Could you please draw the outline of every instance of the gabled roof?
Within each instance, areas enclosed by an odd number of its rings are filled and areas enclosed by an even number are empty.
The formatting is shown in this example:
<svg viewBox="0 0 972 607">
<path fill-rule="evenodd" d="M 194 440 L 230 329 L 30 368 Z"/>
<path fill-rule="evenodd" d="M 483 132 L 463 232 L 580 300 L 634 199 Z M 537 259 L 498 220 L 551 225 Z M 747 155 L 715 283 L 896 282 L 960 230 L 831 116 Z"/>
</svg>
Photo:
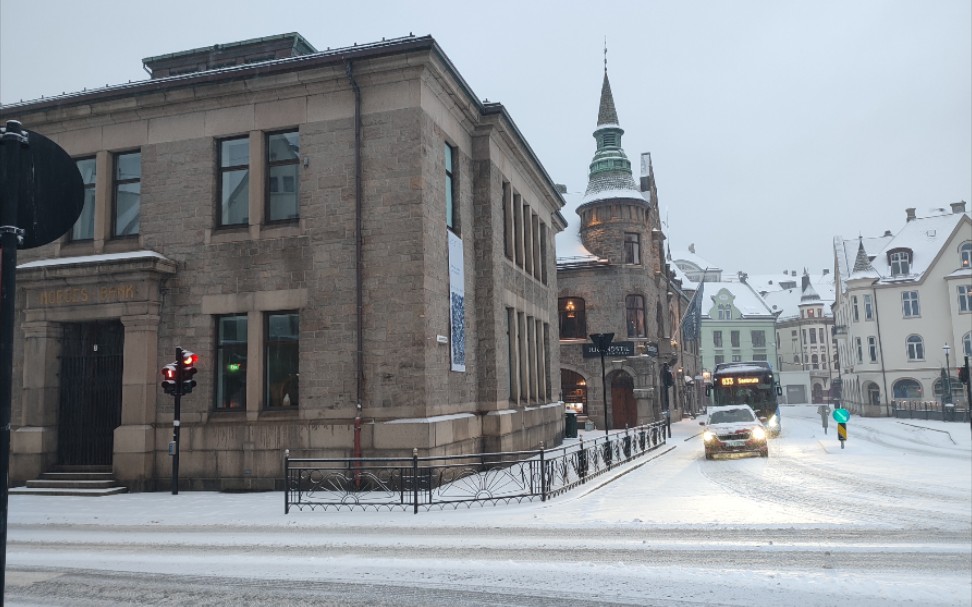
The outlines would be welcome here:
<svg viewBox="0 0 972 607">
<path fill-rule="evenodd" d="M 744 319 L 757 319 L 762 318 L 775 319 L 776 315 L 770 308 L 762 297 L 751 287 L 747 284 L 742 282 L 706 282 L 704 288 L 704 299 L 702 303 L 702 317 L 714 320 L 710 313 L 718 301 L 718 295 L 725 290 L 731 295 L 732 299 L 731 303 L 740 313 Z"/>
</svg>

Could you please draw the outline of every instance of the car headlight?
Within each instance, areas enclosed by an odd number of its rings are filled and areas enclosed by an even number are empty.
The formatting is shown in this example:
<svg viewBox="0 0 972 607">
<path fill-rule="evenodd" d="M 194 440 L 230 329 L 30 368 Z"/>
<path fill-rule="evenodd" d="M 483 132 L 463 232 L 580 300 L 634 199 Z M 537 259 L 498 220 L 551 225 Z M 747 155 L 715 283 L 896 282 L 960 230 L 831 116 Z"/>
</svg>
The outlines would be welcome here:
<svg viewBox="0 0 972 607">
<path fill-rule="evenodd" d="M 715 440 L 716 436 L 713 432 L 709 431 L 705 431 L 703 434 L 703 440 L 706 442 L 711 442 Z"/>
<path fill-rule="evenodd" d="M 766 437 L 766 431 L 761 427 L 756 426 L 752 430 L 751 437 L 758 440 L 764 440 Z"/>
<path fill-rule="evenodd" d="M 774 415 L 768 420 L 767 425 L 768 425 L 772 427 L 775 427 L 779 425 L 779 420 L 777 416 L 778 415 Z"/>
</svg>

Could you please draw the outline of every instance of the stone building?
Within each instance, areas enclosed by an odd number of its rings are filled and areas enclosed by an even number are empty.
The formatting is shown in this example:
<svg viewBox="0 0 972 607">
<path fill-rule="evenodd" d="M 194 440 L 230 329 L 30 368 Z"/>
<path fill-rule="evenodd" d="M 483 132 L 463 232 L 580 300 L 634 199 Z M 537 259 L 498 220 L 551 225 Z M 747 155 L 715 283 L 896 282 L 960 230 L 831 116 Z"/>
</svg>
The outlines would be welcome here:
<svg viewBox="0 0 972 607">
<path fill-rule="evenodd" d="M 680 298 L 670 294 L 671 275 L 665 261 L 664 239 L 659 218 L 657 191 L 649 155 L 643 156 L 641 184 L 634 182 L 630 163 L 621 145 L 622 134 L 608 76 L 605 68 L 596 129 L 593 134 L 598 146 L 590 166 L 587 189 L 576 210 L 579 220 L 578 236 L 585 255 L 557 259 L 560 346 L 561 388 L 567 407 L 576 410 L 581 420 L 591 421 L 597 428 L 624 428 L 660 419 L 664 410 L 673 409 L 672 391 L 679 354 L 679 342 L 673 336 L 681 316 Z M 614 333 L 614 343 L 628 344 L 629 348 L 606 355 L 603 386 L 600 355 L 590 350 L 590 333 Z"/>
<path fill-rule="evenodd" d="M 480 101 L 432 37 L 409 37 L 321 52 L 296 33 L 161 55 L 143 61 L 151 79 L 1 107 L 0 116 L 53 139 L 75 157 L 86 187 L 86 205 L 75 228 L 54 244 L 21 252 L 18 265 L 11 473 L 14 485 L 59 465 L 99 465 L 135 491 L 167 487 L 172 473 L 168 449 L 174 418 L 173 400 L 160 389 L 160 370 L 181 346 L 200 355 L 198 385 L 181 403 L 181 479 L 185 488 L 252 489 L 279 487 L 284 449 L 297 456 L 448 454 L 531 448 L 560 441 L 564 414 L 555 389 L 558 363 L 554 234 L 563 229 L 563 199 L 502 105 Z"/>
</svg>

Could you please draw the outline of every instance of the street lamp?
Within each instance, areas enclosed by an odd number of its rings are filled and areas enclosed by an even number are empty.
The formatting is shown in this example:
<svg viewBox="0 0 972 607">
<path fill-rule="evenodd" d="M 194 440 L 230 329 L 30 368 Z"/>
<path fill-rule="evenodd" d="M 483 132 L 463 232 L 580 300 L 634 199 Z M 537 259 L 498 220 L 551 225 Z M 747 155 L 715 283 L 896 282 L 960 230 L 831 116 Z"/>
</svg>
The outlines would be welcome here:
<svg viewBox="0 0 972 607">
<path fill-rule="evenodd" d="M 944 422 L 945 416 L 944 405 L 952 402 L 952 398 L 950 380 L 950 363 L 949 359 L 950 347 L 948 343 L 946 342 L 943 347 L 946 359 L 945 380 L 943 388 L 944 390 L 942 404 L 943 402 L 942 418 Z"/>
<path fill-rule="evenodd" d="M 590 337 L 595 347 L 599 352 L 601 361 L 602 373 L 602 391 L 604 411 L 605 431 L 606 439 L 608 435 L 608 415 L 606 391 L 605 356 L 610 346 L 615 333 L 600 333 L 598 334 L 591 334 Z"/>
</svg>

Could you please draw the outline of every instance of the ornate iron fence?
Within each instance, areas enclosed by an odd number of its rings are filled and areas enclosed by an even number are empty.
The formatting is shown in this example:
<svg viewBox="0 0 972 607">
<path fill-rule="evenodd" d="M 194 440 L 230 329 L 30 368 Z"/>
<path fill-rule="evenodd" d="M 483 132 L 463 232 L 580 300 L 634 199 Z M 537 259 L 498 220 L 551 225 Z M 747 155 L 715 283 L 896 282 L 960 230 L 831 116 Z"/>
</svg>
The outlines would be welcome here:
<svg viewBox="0 0 972 607">
<path fill-rule="evenodd" d="M 891 400 L 892 416 L 897 418 L 918 419 L 926 419 L 963 422 L 969 421 L 970 410 L 964 399 L 957 399 L 956 403 L 943 404 L 939 401 L 925 400 Z"/>
<path fill-rule="evenodd" d="M 658 448 L 666 443 L 665 422 L 657 422 L 596 438 L 554 448 L 529 451 L 419 457 L 414 449 L 412 457 L 358 458 L 292 458 L 287 450 L 284 459 L 285 497 L 285 514 L 292 509 L 327 509 L 421 510 L 467 507 L 550 499 Z"/>
</svg>

